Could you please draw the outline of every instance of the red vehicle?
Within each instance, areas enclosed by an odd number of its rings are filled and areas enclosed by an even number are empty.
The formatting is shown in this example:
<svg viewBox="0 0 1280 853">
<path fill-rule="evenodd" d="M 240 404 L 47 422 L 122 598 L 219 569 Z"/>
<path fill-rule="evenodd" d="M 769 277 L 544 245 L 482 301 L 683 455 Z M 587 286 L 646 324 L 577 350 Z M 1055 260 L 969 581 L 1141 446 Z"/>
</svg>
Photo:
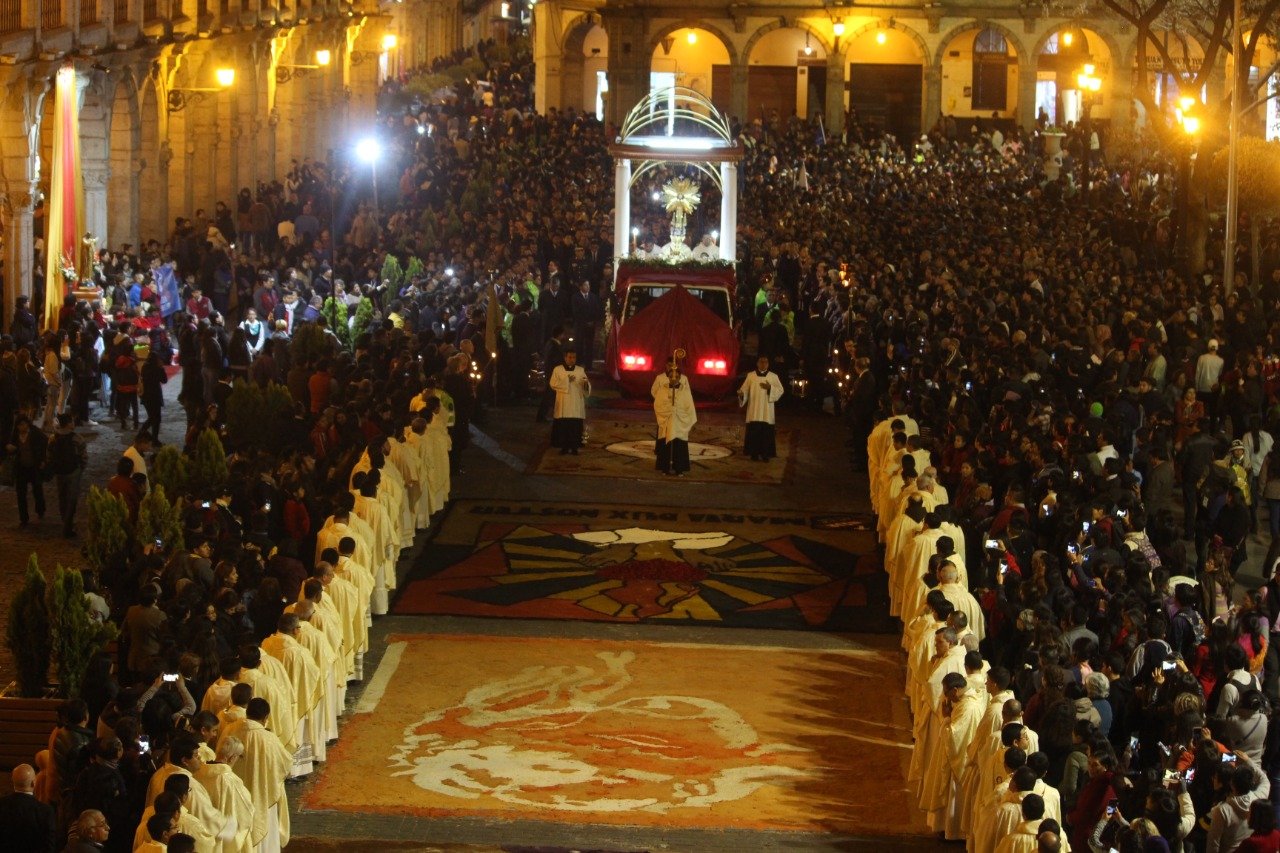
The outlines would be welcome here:
<svg viewBox="0 0 1280 853">
<path fill-rule="evenodd" d="M 614 283 L 614 311 L 607 355 L 611 370 L 623 393 L 629 396 L 648 396 L 654 378 L 663 371 L 667 360 L 677 348 L 685 351 L 681 369 L 689 378 L 692 391 L 699 396 L 719 399 L 733 390 L 740 351 L 738 329 L 734 315 L 736 283 L 732 264 L 694 262 L 660 267 L 632 263 L 620 260 Z"/>
</svg>

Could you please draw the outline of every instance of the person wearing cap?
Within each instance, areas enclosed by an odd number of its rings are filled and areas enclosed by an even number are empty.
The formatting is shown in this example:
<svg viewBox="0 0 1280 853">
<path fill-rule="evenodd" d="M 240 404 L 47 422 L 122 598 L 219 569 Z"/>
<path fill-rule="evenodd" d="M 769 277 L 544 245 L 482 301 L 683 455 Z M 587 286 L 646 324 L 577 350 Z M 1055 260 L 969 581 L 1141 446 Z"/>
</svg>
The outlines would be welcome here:
<svg viewBox="0 0 1280 853">
<path fill-rule="evenodd" d="M 1211 424 L 1216 424 L 1217 412 L 1217 402 L 1220 378 L 1224 365 L 1224 359 L 1218 354 L 1219 342 L 1215 339 L 1210 339 L 1207 343 L 1207 351 L 1197 359 L 1195 367 L 1195 388 L 1199 397 L 1204 401 Z"/>
<path fill-rule="evenodd" d="M 1246 449 L 1243 441 L 1236 439 L 1231 444 L 1228 454 L 1223 459 L 1218 460 L 1217 464 L 1223 466 L 1230 472 L 1233 486 L 1240 489 L 1245 503 L 1251 506 L 1249 467 L 1246 458 Z"/>
</svg>

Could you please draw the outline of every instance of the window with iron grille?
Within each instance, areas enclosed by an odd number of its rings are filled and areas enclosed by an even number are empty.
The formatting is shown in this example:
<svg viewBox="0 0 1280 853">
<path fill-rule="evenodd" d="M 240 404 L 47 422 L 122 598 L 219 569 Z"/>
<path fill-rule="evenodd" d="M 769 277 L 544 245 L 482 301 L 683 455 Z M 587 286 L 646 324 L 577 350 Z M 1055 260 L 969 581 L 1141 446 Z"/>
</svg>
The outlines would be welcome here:
<svg viewBox="0 0 1280 853">
<path fill-rule="evenodd" d="M 21 14 L 21 0 L 0 0 L 0 32 L 5 34 L 19 31 L 22 27 Z"/>
<path fill-rule="evenodd" d="M 56 29 L 62 27 L 64 23 L 62 4 L 62 0 L 41 0 L 41 28 L 45 30 Z"/>
<path fill-rule="evenodd" d="M 113 0 L 113 18 L 116 23 L 127 23 L 130 19 L 130 0 Z"/>
</svg>

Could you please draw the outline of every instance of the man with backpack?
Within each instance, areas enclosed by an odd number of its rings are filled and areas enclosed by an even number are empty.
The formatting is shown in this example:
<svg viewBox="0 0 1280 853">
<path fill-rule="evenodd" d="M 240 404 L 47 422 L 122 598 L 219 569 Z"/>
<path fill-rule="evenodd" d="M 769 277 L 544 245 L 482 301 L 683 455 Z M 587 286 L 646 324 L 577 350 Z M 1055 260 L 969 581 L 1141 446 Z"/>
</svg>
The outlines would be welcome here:
<svg viewBox="0 0 1280 853">
<path fill-rule="evenodd" d="M 1183 661 L 1195 661 L 1196 651 L 1205 640 L 1207 631 L 1203 617 L 1196 609 L 1198 594 L 1196 588 L 1189 584 L 1183 583 L 1177 585 L 1174 590 L 1174 601 L 1176 609 L 1170 623 L 1170 644 L 1175 652 Z"/>
<path fill-rule="evenodd" d="M 57 489 L 58 507 L 63 526 L 63 537 L 75 538 L 75 518 L 82 475 L 88 460 L 86 441 L 74 429 L 74 413 L 58 414 L 56 431 L 48 446 L 48 463 L 54 475 Z"/>
</svg>

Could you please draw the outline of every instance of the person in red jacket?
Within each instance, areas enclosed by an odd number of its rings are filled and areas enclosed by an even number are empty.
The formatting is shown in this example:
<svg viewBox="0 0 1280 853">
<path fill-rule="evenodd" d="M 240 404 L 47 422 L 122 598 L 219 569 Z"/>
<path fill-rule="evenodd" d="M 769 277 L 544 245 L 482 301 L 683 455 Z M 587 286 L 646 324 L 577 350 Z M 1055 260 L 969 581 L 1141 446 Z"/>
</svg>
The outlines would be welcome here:
<svg viewBox="0 0 1280 853">
<path fill-rule="evenodd" d="M 1071 827 L 1071 844 L 1073 850 L 1089 850 L 1089 839 L 1102 817 L 1108 803 L 1117 797 L 1113 784 L 1117 763 L 1115 755 L 1099 744 L 1097 751 L 1091 750 L 1088 765 L 1089 779 L 1078 793 L 1076 803 L 1068 817 L 1068 822 Z"/>
<path fill-rule="evenodd" d="M 1272 804 L 1267 800 L 1259 799 L 1251 803 L 1248 819 L 1248 826 L 1253 833 L 1236 848 L 1236 853 L 1280 853 L 1280 831 L 1276 827 L 1276 818 Z"/>
</svg>

